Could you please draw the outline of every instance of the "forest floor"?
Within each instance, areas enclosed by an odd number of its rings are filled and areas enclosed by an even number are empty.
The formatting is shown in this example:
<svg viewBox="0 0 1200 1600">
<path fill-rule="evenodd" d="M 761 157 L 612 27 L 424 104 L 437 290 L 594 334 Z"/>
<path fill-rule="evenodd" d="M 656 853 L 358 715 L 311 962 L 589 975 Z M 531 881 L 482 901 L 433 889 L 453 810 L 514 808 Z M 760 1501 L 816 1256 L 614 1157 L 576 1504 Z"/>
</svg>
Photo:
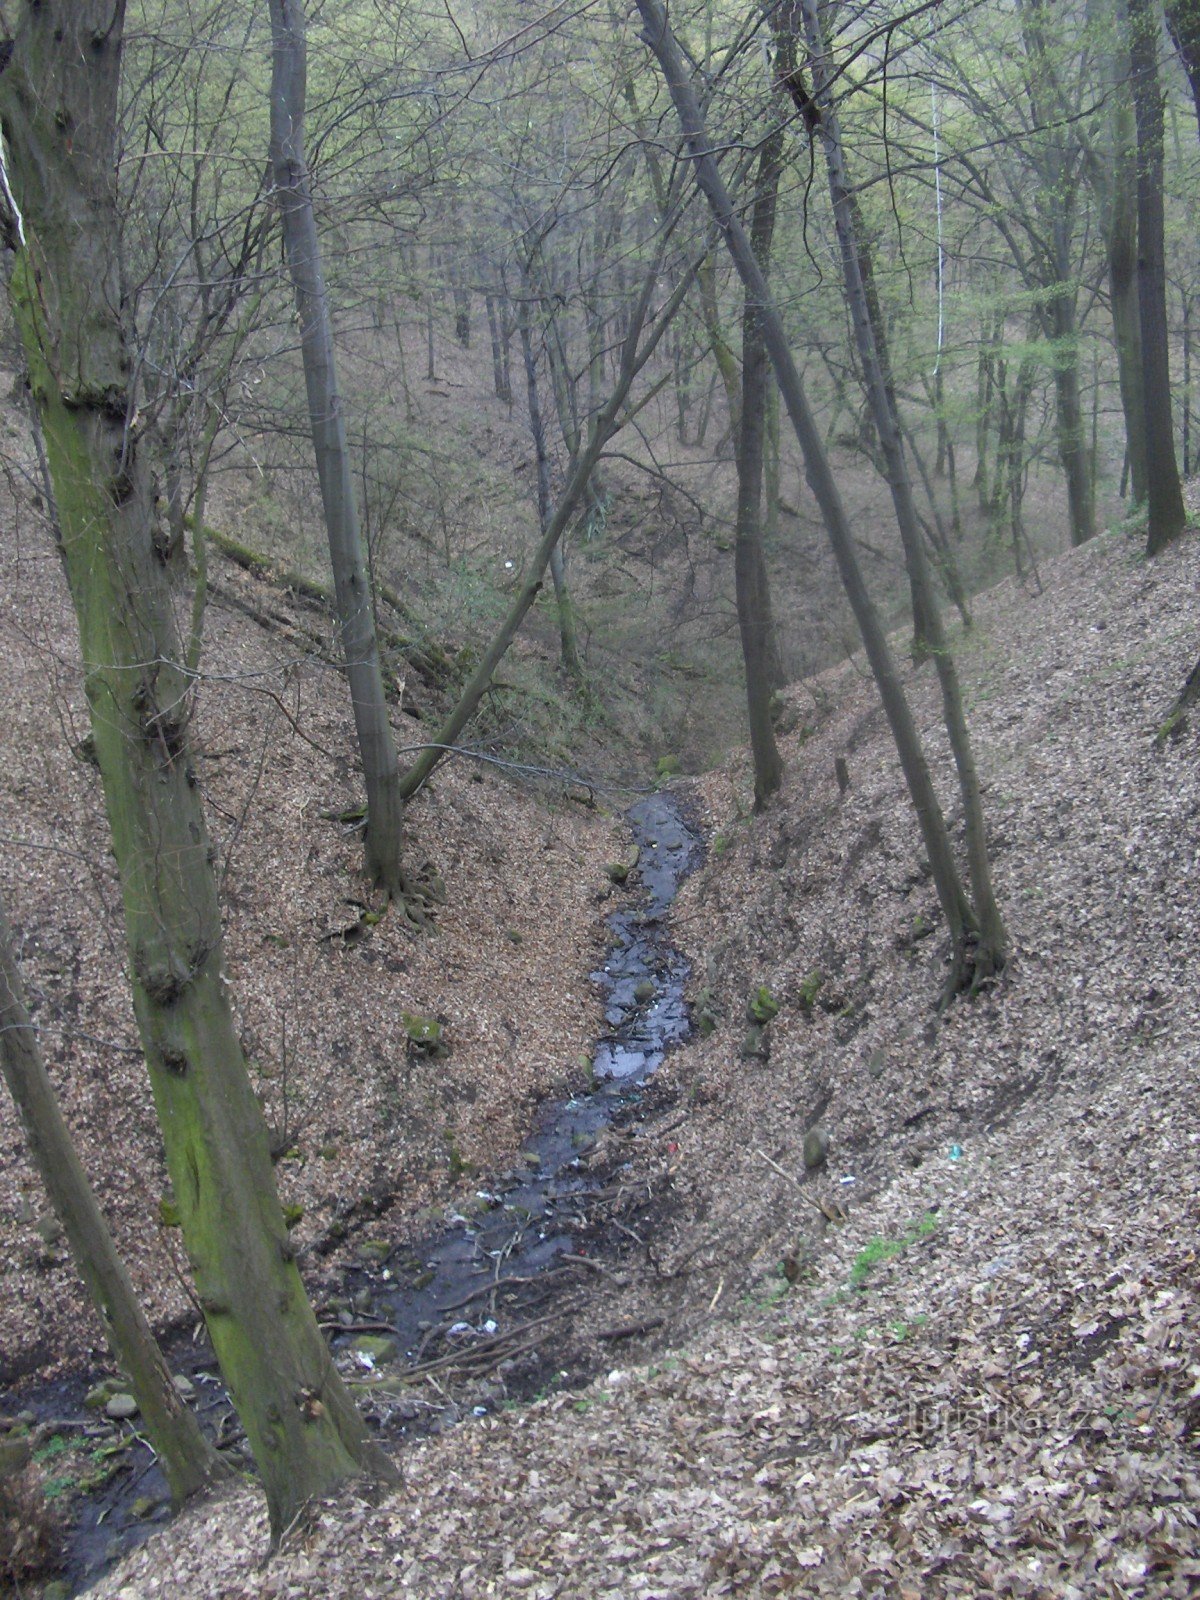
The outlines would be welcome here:
<svg viewBox="0 0 1200 1600">
<path fill-rule="evenodd" d="M 1196 654 L 1200 540 L 1193 534 L 1151 565 L 1121 530 L 1047 564 L 1038 596 L 1009 581 L 982 597 L 959 651 L 1012 956 L 1002 981 L 939 1014 L 943 931 L 885 723 L 857 658 L 789 691 L 786 791 L 756 818 L 743 754 L 683 789 L 708 828 L 709 859 L 679 895 L 672 926 L 693 964 L 693 1002 L 716 1026 L 668 1057 L 635 1138 L 609 1137 L 624 1178 L 661 1196 L 654 1235 L 630 1233 L 620 1275 L 579 1318 L 662 1328 L 614 1343 L 592 1383 L 481 1416 L 404 1450 L 402 1490 L 382 1501 L 351 1490 L 331 1502 L 268 1563 L 265 1508 L 251 1487 L 179 1518 L 92 1591 L 100 1599 L 501 1595 L 627 1600 L 725 1595 L 1185 1597 L 1200 1585 L 1200 1308 L 1198 1270 L 1200 959 L 1200 721 L 1154 737 Z M 320 939 L 344 915 L 354 849 L 316 815 L 351 794 L 346 764 L 320 767 L 246 686 L 280 662 L 217 609 L 231 689 L 205 694 L 212 800 L 228 818 L 231 973 L 276 1117 L 286 1056 L 320 1063 L 283 1179 L 304 1202 L 310 1236 L 388 1186 L 402 1198 L 395 1222 L 452 1180 L 448 1143 L 486 1172 L 510 1159 L 537 1098 L 570 1079 L 599 1022 L 588 979 L 599 937 L 605 861 L 621 848 L 615 825 L 562 800 L 547 813 L 495 776 L 448 772 L 415 809 L 414 839 L 447 880 L 440 939 L 423 941 L 387 924 L 357 946 Z M 78 1030 L 54 1042 L 71 1113 L 160 1318 L 185 1310 L 153 1205 L 162 1185 L 113 955 L 95 977 L 113 885 L 50 851 L 6 856 L 2 870 L 45 1005 L 68 985 Z M 90 1339 L 68 1272 L 37 1231 L 11 1125 L 2 1124 L 0 1335 L 12 1371 L 78 1352 Z M 4 831 L 101 856 L 91 769 L 40 744 L 5 776 Z M 48 561 L 21 608 L 3 612 L 16 751 L 44 716 L 49 662 L 64 716 L 78 715 Z M 399 1010 L 450 1016 L 453 1054 L 431 1074 L 397 1047 Z M 952 823 L 959 819 L 931 667 L 907 678 Z M 305 677 L 304 733 L 333 750 L 340 709 Z M 746 1003 L 763 984 L 781 1009 L 748 1057 Z M 250 739 L 252 784 L 221 790 L 221 748 Z M 805 1167 L 806 1135 L 828 1136 L 823 1164 Z M 21 667 L 28 639 L 42 641 L 41 671 Z M 81 909 L 67 928 L 59 905 L 73 890 Z M 833 778 L 838 755 L 852 778 L 844 795 Z M 231 732 L 239 692 L 253 709 Z M 60 815 L 41 819 L 47 787 Z"/>
</svg>

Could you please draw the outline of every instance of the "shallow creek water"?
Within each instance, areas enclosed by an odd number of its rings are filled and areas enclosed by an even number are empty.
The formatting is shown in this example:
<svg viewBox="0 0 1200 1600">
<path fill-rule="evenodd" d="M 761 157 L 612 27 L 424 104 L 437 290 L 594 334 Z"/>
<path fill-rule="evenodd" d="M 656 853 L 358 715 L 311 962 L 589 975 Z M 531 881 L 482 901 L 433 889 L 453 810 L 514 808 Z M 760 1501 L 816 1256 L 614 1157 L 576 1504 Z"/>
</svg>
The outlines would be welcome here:
<svg viewBox="0 0 1200 1600">
<path fill-rule="evenodd" d="M 436 1231 L 401 1242 L 370 1239 L 322 1315 L 341 1369 L 364 1385 L 467 1352 L 501 1351 L 506 1337 L 532 1325 L 531 1313 L 553 1296 L 556 1273 L 569 1272 L 572 1256 L 581 1267 L 582 1212 L 597 1180 L 586 1166 L 586 1153 L 605 1129 L 634 1106 L 667 1050 L 690 1031 L 684 992 L 689 966 L 668 938 L 664 919 L 682 880 L 701 862 L 701 843 L 673 794 L 657 793 L 640 800 L 627 815 L 639 862 L 630 875 L 628 901 L 606 918 L 610 939 L 602 968 L 591 975 L 602 991 L 606 1032 L 595 1044 L 590 1091 L 544 1106 L 516 1167 L 497 1176 Z M 147 1448 L 135 1438 L 108 1482 L 75 1500 L 65 1556 L 68 1592 L 78 1594 L 168 1515 L 164 1482 Z M 11 1413 L 27 1408 L 42 1424 L 54 1422 L 54 1438 L 85 1442 L 100 1454 L 113 1431 L 81 1404 L 94 1374 L 2 1398 L 0 1408 Z M 236 1421 L 209 1352 L 179 1343 L 168 1352 L 173 1366 L 193 1382 L 198 1413 L 222 1440 L 236 1434 Z M 401 1384 L 362 1391 L 386 1441 L 453 1423 L 463 1412 L 453 1401 L 440 1411 L 409 1399 L 390 1405 L 386 1397 L 405 1393 Z M 361 1348 L 366 1329 L 395 1347 L 391 1359 Z M 470 1410 L 484 1412 L 504 1390 L 500 1385 L 492 1396 L 475 1392 Z M 53 1479 L 54 1460 L 42 1446 L 43 1471 Z"/>
</svg>

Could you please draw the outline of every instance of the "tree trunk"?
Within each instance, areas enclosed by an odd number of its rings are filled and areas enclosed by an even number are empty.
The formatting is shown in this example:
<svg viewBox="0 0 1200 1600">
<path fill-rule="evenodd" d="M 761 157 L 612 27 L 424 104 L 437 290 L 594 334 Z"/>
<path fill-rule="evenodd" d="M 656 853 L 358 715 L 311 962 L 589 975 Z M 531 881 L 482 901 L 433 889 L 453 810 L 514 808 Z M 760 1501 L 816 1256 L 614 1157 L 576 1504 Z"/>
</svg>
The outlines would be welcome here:
<svg viewBox="0 0 1200 1600">
<path fill-rule="evenodd" d="M 1200 125 L 1200 0 L 1166 0 L 1165 11 L 1169 29 L 1191 88 L 1198 121 Z"/>
<path fill-rule="evenodd" d="M 29 1150 L 55 1214 L 62 1225 L 76 1265 L 101 1320 L 115 1359 L 128 1376 L 146 1429 L 177 1505 L 230 1475 L 230 1469 L 211 1446 L 180 1397 L 126 1271 L 65 1123 L 27 1011 L 4 904 L 0 901 L 0 1067 L 21 1119 Z"/>
<path fill-rule="evenodd" d="M 472 677 L 436 735 L 401 779 L 402 795 L 407 799 L 418 791 L 466 727 L 541 588 L 551 555 L 585 496 L 591 475 L 604 449 L 621 424 L 631 386 L 652 355 L 692 283 L 696 269 L 685 272 L 659 313 L 655 327 L 639 350 L 638 343 L 650 311 L 650 304 L 661 264 L 661 245 L 651 264 L 621 348 L 618 380 L 597 417 L 532 557 L 523 584 Z M 668 370 L 662 382 L 671 378 Z"/>
<path fill-rule="evenodd" d="M 316 1496 L 363 1469 L 390 1471 L 336 1373 L 304 1291 L 276 1192 L 264 1121 L 250 1084 L 222 969 L 222 932 L 209 840 L 191 755 L 188 722 L 191 681 L 182 670 L 169 574 L 156 527 L 151 476 L 138 436 L 119 268 L 114 178 L 118 84 L 124 6 L 121 0 L 43 0 L 24 9 L 9 63 L 0 77 L 0 120 L 12 159 L 11 189 L 24 216 L 10 296 L 29 364 L 62 519 L 64 567 L 78 618 L 86 691 L 122 890 L 133 997 L 187 1250 L 212 1342 L 260 1470 L 276 1535 Z"/>
<path fill-rule="evenodd" d="M 1070 283 L 1069 233 L 1064 218 L 1054 220 L 1054 255 L 1058 275 L 1049 306 L 1043 310 L 1043 326 L 1053 349 L 1054 391 L 1054 418 L 1058 440 L 1058 453 L 1067 482 L 1067 513 L 1070 519 L 1070 543 L 1085 544 L 1096 532 L 1096 494 L 1078 374 L 1078 328 L 1075 313 L 1075 286 Z"/>
<path fill-rule="evenodd" d="M 1129 0 L 1131 78 L 1137 134 L 1138 168 L 1137 188 L 1138 246 L 1137 274 L 1143 375 L 1148 519 L 1147 553 L 1154 556 L 1185 529 L 1186 517 L 1174 446 L 1169 366 L 1169 336 L 1166 309 L 1163 196 L 1164 136 L 1163 101 L 1157 66 L 1159 31 L 1157 7 L 1148 0 Z"/>
<path fill-rule="evenodd" d="M 1125 53 L 1118 50 L 1113 85 L 1112 131 L 1114 148 L 1108 204 L 1106 239 L 1112 320 L 1118 367 L 1118 383 L 1125 426 L 1128 467 L 1134 502 L 1144 505 L 1148 491 L 1144 403 L 1137 273 L 1137 153 L 1132 100 L 1127 73 L 1121 69 Z"/>
<path fill-rule="evenodd" d="M 783 770 L 771 718 L 771 663 L 774 628 L 762 535 L 761 513 L 766 414 L 770 372 L 759 308 L 747 292 L 743 310 L 740 422 L 736 443 L 738 485 L 735 533 L 735 596 L 745 673 L 751 748 L 755 777 L 755 807 L 760 810 L 781 785 Z M 765 283 L 768 279 L 783 149 L 782 125 L 770 131 L 760 148 L 751 224 L 751 244 Z"/>
<path fill-rule="evenodd" d="M 494 296 L 488 294 L 485 298 L 485 303 L 492 357 L 494 391 L 500 400 L 511 403 L 511 394 L 508 388 L 507 378 L 502 357 L 500 330 Z"/>
<path fill-rule="evenodd" d="M 1191 316 L 1194 298 L 1185 289 L 1181 289 L 1181 325 L 1183 362 L 1182 385 L 1182 411 L 1181 424 L 1182 469 L 1185 479 L 1191 475 L 1193 462 L 1191 445 L 1192 423 L 1192 328 Z"/>
<path fill-rule="evenodd" d="M 326 524 L 344 651 L 367 798 L 366 865 L 369 875 L 392 896 L 403 898 L 406 887 L 401 861 L 403 805 L 400 794 L 398 761 L 384 694 L 371 589 L 359 523 L 341 396 L 338 387 L 330 314 L 324 282 L 304 144 L 306 85 L 305 17 L 302 0 L 271 0 L 272 49 L 271 120 L 271 161 L 298 315 L 312 436 Z"/>
<path fill-rule="evenodd" d="M 539 533 L 543 536 L 552 515 L 550 469 L 538 389 L 536 362 L 529 322 L 530 299 L 523 299 L 519 327 L 525 371 L 530 428 L 535 448 Z M 562 666 L 577 681 L 582 681 L 583 673 L 578 654 L 577 637 L 572 604 L 566 580 L 560 540 L 551 551 L 549 561 L 557 608 Z"/>
<path fill-rule="evenodd" d="M 974 918 L 961 884 L 945 824 L 921 744 L 878 614 L 868 593 L 857 559 L 854 536 L 781 322 L 727 188 L 719 171 L 684 61 L 659 0 L 637 0 L 645 26 L 644 39 L 658 61 L 675 105 L 690 152 L 695 179 L 708 203 L 745 288 L 761 315 L 764 338 L 784 401 L 804 457 L 808 481 L 823 516 L 834 556 L 887 714 L 916 813 L 954 951 L 955 977 L 961 968 L 967 933 L 974 928 Z"/>
<path fill-rule="evenodd" d="M 914 596 L 915 619 L 926 629 L 924 642 L 934 661 L 942 696 L 943 713 L 957 770 L 964 812 L 977 927 L 973 982 L 990 977 L 1003 968 L 1007 955 L 1007 937 L 993 889 L 979 782 L 955 663 L 945 633 L 929 569 L 904 450 L 884 328 L 863 241 L 861 217 L 853 200 L 832 88 L 832 77 L 816 0 L 801 0 L 816 105 L 820 113 L 819 134 L 825 151 L 831 201 L 840 248 L 846 297 L 850 308 L 867 397 L 879 439 Z"/>
</svg>

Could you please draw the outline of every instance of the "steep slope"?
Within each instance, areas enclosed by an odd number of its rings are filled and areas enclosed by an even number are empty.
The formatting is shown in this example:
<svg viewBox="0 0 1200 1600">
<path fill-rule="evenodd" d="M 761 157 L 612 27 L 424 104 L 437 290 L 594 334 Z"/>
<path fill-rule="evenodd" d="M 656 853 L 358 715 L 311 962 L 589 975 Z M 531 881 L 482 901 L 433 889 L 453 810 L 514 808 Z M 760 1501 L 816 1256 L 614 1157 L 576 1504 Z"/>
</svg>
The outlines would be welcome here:
<svg viewBox="0 0 1200 1600">
<path fill-rule="evenodd" d="M 623 1295 L 606 1292 L 606 1315 L 670 1314 L 675 1350 L 524 1410 L 482 1418 L 406 1454 L 404 1492 L 378 1507 L 346 1495 L 262 1573 L 265 1520 L 251 1492 L 180 1522 L 98 1587 L 100 1597 L 415 1594 L 672 1597 L 730 1594 L 1187 1596 L 1199 1580 L 1200 1359 L 1196 1248 L 1199 1123 L 1194 1042 L 1200 1027 L 1196 921 L 1200 793 L 1194 725 L 1159 750 L 1152 737 L 1195 652 L 1200 546 L 1194 538 L 1147 566 L 1132 539 L 1116 533 L 1054 562 L 1038 599 L 1005 584 L 980 603 L 978 630 L 962 651 L 1014 961 L 1001 984 L 938 1017 L 939 929 L 895 763 L 870 688 L 849 665 L 794 691 L 790 704 L 811 727 L 790 736 L 788 791 L 765 818 L 747 815 L 748 775 L 740 758 L 695 786 L 715 832 L 710 863 L 682 895 L 675 927 L 696 961 L 696 998 L 717 1025 L 662 1069 L 676 1104 L 629 1174 L 669 1182 L 674 1220 L 646 1247 L 647 1272 Z M 763 984 L 780 1004 L 767 1056 L 743 1057 L 746 1001 Z M 927 667 L 912 687 L 948 795 L 948 764 Z M 818 1129 L 830 1138 L 824 1165 L 806 1170 L 804 1136 Z M 834 757 L 848 760 L 852 785 L 839 796 Z"/>
<path fill-rule="evenodd" d="M 297 608 L 237 569 L 215 562 L 220 592 L 210 603 L 197 718 L 198 768 L 218 846 L 231 981 L 244 1045 L 275 1137 L 284 1202 L 305 1211 L 296 1236 L 308 1246 L 393 1203 L 409 1211 L 475 1166 L 495 1166 L 522 1138 L 532 1107 L 554 1087 L 583 1076 L 578 1058 L 595 1030 L 596 999 L 585 979 L 613 826 L 582 805 L 580 788 L 549 789 L 540 802 L 482 761 L 448 766 L 411 806 L 407 858 L 441 879 L 446 893 L 433 936 L 418 937 L 391 918 L 362 922 L 366 899 L 356 835 L 324 816 L 361 800 L 345 682 L 314 650 L 313 629 L 335 649 L 330 619 Z M 18 524 L 0 554 L 0 683 L 5 715 L 0 766 L 0 874 L 43 1047 L 89 1171 L 157 1322 L 191 1317 L 177 1233 L 162 1224 L 166 1175 L 123 973 L 123 934 L 98 777 L 86 758 L 86 724 L 74 623 L 53 549 L 33 520 Z M 28 1163 L 8 1096 L 0 1102 L 0 1382 L 103 1348 Z M 404 1017 L 441 1020 L 448 1054 L 434 1058 L 409 1040 Z M 285 625 L 267 632 L 244 614 L 265 604 Z M 400 743 L 420 743 L 424 725 L 397 714 Z"/>
</svg>

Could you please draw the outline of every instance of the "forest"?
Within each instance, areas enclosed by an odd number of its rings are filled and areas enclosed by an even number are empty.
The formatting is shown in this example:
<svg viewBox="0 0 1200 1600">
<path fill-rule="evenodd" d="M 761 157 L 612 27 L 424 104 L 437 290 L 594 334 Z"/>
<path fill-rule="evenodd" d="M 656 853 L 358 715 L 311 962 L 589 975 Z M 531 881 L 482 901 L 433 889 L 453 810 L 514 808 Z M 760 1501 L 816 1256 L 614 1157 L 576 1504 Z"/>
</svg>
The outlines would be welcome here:
<svg viewBox="0 0 1200 1600">
<path fill-rule="evenodd" d="M 495 1596 L 643 1600 L 730 1595 L 1188 1597 L 1200 1583 L 1200 1107 L 1198 453 L 1193 367 L 1200 301 L 1200 0 L 519 0 L 0 0 L 0 1592 L 20 1597 Z"/>
</svg>

